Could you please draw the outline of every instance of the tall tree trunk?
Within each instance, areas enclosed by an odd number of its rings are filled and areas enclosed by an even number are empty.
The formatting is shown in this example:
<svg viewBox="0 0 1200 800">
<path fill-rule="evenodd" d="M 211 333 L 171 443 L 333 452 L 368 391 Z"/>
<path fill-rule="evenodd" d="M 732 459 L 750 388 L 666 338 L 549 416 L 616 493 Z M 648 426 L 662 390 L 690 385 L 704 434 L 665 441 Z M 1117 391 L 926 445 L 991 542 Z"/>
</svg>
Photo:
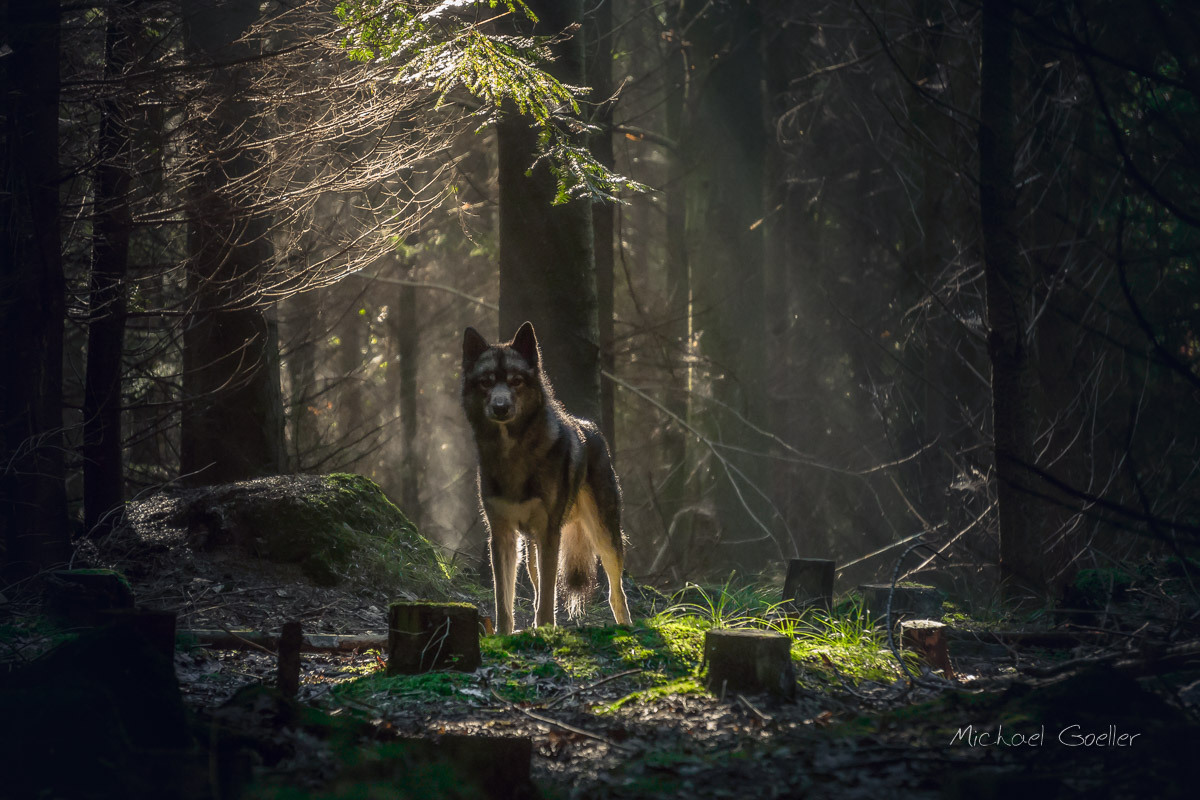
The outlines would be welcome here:
<svg viewBox="0 0 1200 800">
<path fill-rule="evenodd" d="M 289 468 L 294 471 L 301 471 L 316 463 L 320 437 L 316 421 L 316 409 L 310 408 L 310 401 L 316 402 L 312 396 L 317 378 L 317 340 L 321 330 L 320 301 L 323 289 L 311 289 L 292 298 L 289 304 L 291 311 L 295 316 L 295 333 L 289 337 L 291 342 L 288 362 L 290 382 L 290 401 L 291 454 Z"/>
<path fill-rule="evenodd" d="M 420 324 L 417 311 L 415 287 L 407 285 L 397 286 L 395 302 L 387 318 L 387 323 L 391 354 L 386 374 L 388 394 L 396 399 L 401 432 L 400 475 L 400 505 L 405 514 L 420 527 L 421 521 L 419 478 L 422 470 L 417 451 L 419 413 L 418 394 L 418 357 Z M 397 278 L 412 279 L 415 257 L 403 253 L 397 259 Z M 417 239 L 411 236 L 407 244 L 414 245 Z"/>
<path fill-rule="evenodd" d="M 0 397 L 0 562 L 5 580 L 22 578 L 65 559 L 69 548 L 62 436 L 63 327 L 65 304 L 59 225 L 59 166 L 58 155 L 59 87 L 59 2 L 7 0 L 0 5 L 0 26 L 11 52 L 0 60 L 0 92 L 5 99 L 0 142 L 0 335 L 0 373 L 6 382 Z"/>
<path fill-rule="evenodd" d="M 613 103 L 608 101 L 613 92 L 612 67 L 613 38 L 612 23 L 612 0 L 590 0 L 584 31 L 586 35 L 586 83 L 591 89 L 590 101 L 598 104 L 590 121 L 599 129 L 589 139 L 589 149 L 596 160 L 612 170 L 615 163 L 612 135 Z M 611 203 L 593 203 L 592 215 L 601 369 L 614 375 L 616 366 L 614 346 L 614 251 L 615 209 Z M 601 383 L 601 428 L 614 455 L 616 447 L 615 386 L 611 380 L 603 379 Z"/>
<path fill-rule="evenodd" d="M 797 335 L 797 327 L 792 313 L 794 292 L 792 282 L 801 265 L 797 263 L 802 256 L 795 246 L 801 199 L 793 189 L 788 174 L 789 156 L 784 150 L 780 135 L 772 126 L 767 146 L 764 299 L 766 338 L 764 343 L 768 357 L 767 382 L 764 388 L 767 396 L 766 417 L 769 429 L 780 434 L 788 430 L 792 435 L 784 438 L 794 440 L 796 412 L 794 405 L 796 371 L 791 361 L 792 345 Z M 766 42 L 766 88 L 771 120 L 778 120 L 790 106 L 790 76 L 799 74 L 800 56 L 807 37 L 800 26 L 787 24 L 786 15 L 781 13 Z M 792 534 L 780 539 L 781 549 L 794 556 L 800 556 L 799 521 L 795 516 L 794 500 L 797 496 L 798 469 L 782 460 L 771 469 L 770 495 L 779 515 L 780 527 Z M 772 452 L 781 458 L 789 455 L 773 444 Z M 820 552 L 821 546 L 811 542 L 807 546 Z"/>
<path fill-rule="evenodd" d="M 528 119 L 511 113 L 498 124 L 499 200 L 500 336 L 510 337 L 525 319 L 534 322 L 546 367 L 559 398 L 571 413 L 594 420 L 601 419 L 599 331 L 593 245 L 592 209 L 587 202 L 577 200 L 552 206 L 557 184 L 544 160 L 527 175 L 536 157 L 537 133 Z M 528 5 L 539 18 L 536 34 L 552 35 L 582 21 L 582 0 L 539 0 Z M 584 77 L 583 38 L 577 30 L 571 38 L 554 45 L 556 58 L 550 69 L 565 84 L 580 85 Z"/>
<path fill-rule="evenodd" d="M 688 81 L 688 72 L 684 52 L 683 20 L 677 7 L 670 17 L 667 31 L 665 120 L 667 137 L 673 144 L 668 160 L 665 193 L 665 238 L 668 317 L 667 337 L 671 382 L 663 403 L 671 413 L 681 420 L 688 420 L 692 370 L 688 351 L 690 346 L 691 287 L 687 253 L 686 211 L 687 197 L 686 170 L 680 145 L 684 132 L 683 120 Z M 663 452 L 669 471 L 662 490 L 663 514 L 669 527 L 678 518 L 679 512 L 688 505 L 687 434 L 678 422 L 667 422 L 663 436 Z"/>
<path fill-rule="evenodd" d="M 358 312 L 366 310 L 366 296 L 360 293 L 358 283 L 344 283 L 343 287 L 349 291 L 351 303 L 344 313 L 337 328 L 339 343 L 337 354 L 339 381 L 336 404 L 336 418 L 338 422 L 338 438 L 345 447 L 357 438 L 357 434 L 368 430 L 373 424 L 368 420 L 364 394 L 363 352 L 365 344 L 369 337 L 367 314 Z"/>
<path fill-rule="evenodd" d="M 685 36 L 691 44 L 692 65 L 683 148 L 688 200 L 687 221 L 694 325 L 700 332 L 700 349 L 711 365 L 713 404 L 707 430 L 725 443 L 753 450 L 764 450 L 763 441 L 745 422 L 761 427 L 765 421 L 766 338 L 764 324 L 763 180 L 766 139 L 761 85 L 764 77 L 759 10 L 754 3 L 716 4 L 697 2 Z M 718 518 L 730 541 L 745 542 L 735 551 L 747 564 L 778 548 L 751 515 L 749 505 L 760 522 L 769 521 L 767 510 L 758 504 L 755 491 L 743 484 L 739 495 L 723 468 L 715 468 Z M 749 481 L 763 488 L 763 462 L 731 458 Z"/>
<path fill-rule="evenodd" d="M 191 189 L 191 214 L 189 290 L 193 293 L 193 314 L 184 337 L 184 409 L 181 448 L 182 471 L 191 483 L 206 484 L 232 481 L 278 473 L 285 468 L 277 331 L 261 307 L 256 282 L 271 256 L 268 220 L 229 193 L 229 184 L 252 173 L 259 164 L 238 142 L 252 133 L 253 108 L 242 96 L 247 75 L 235 60 L 253 54 L 249 46 L 234 43 L 259 16 L 259 4 L 253 0 L 229 0 L 213 8 L 191 9 L 184 22 L 185 39 L 196 60 L 214 63 L 212 82 L 219 101 L 207 122 L 197 178 Z"/>
<path fill-rule="evenodd" d="M 129 194 L 131 182 L 131 101 L 112 88 L 100 104 L 94 198 L 93 243 L 83 421 L 84 530 L 87 536 L 103 536 L 111 530 L 124 499 L 124 468 L 122 448 L 122 360 L 126 319 L 126 279 L 132 223 Z M 105 76 L 111 84 L 119 81 L 134 59 L 139 20 L 137 4 L 112 4 L 106 11 Z"/>
<path fill-rule="evenodd" d="M 1044 591 L 1041 531 L 1030 490 L 1033 474 L 1027 469 L 1036 461 L 1032 444 L 1036 423 L 1033 399 L 1037 384 L 1028 308 L 1033 286 L 1032 270 L 1020 251 L 1014 173 L 1016 145 L 1014 104 L 1013 21 L 1012 6 L 1004 0 L 984 0 L 979 140 L 980 158 L 980 198 L 989 332 L 988 347 L 992 370 L 993 429 L 998 495 L 1001 577 L 1005 596 L 1014 599 Z"/>
</svg>

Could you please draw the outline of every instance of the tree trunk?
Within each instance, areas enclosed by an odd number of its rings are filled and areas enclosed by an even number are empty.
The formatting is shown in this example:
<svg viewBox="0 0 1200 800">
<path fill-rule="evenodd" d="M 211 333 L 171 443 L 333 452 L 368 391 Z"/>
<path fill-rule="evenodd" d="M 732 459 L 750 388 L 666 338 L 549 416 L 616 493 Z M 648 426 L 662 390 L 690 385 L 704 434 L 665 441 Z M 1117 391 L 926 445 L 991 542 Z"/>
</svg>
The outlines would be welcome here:
<svg viewBox="0 0 1200 800">
<path fill-rule="evenodd" d="M 65 305 L 59 222 L 59 173 L 58 148 L 59 100 L 59 3 L 10 0 L 0 5 L 0 27 L 11 52 L 0 60 L 0 91 L 5 98 L 0 148 L 0 331 L 4 344 L 0 351 L 0 371 L 6 382 L 0 395 L 0 561 L 5 580 L 24 578 L 66 558 L 69 545 L 62 436 L 63 325 Z"/>
<path fill-rule="evenodd" d="M 984 0 L 979 146 L 980 152 L 980 198 L 989 332 L 988 347 L 992 370 L 992 405 L 1000 535 L 1000 567 L 1004 593 L 1013 600 L 1044 590 L 1041 532 L 1030 487 L 1032 474 L 1028 469 L 1035 461 L 1032 443 L 1035 427 L 1033 398 L 1037 383 L 1028 313 L 1034 278 L 1019 248 L 1015 179 L 1015 116 L 1013 100 L 1013 10 L 1004 0 Z"/>
<path fill-rule="evenodd" d="M 291 446 L 290 471 L 302 471 L 317 462 L 320 435 L 316 420 L 318 409 L 310 408 L 310 402 L 318 402 L 313 396 L 317 379 L 317 339 L 321 330 L 320 301 L 323 289 L 311 289 L 292 298 L 289 306 L 295 317 L 295 333 L 290 336 L 289 374 L 290 380 L 290 410 Z"/>
<path fill-rule="evenodd" d="M 577 200 L 553 206 L 557 184 L 544 160 L 529 172 L 536 157 L 537 134 L 529 118 L 510 113 L 498 124 L 499 198 L 500 337 L 510 338 L 525 320 L 534 322 L 546 369 L 558 396 L 570 413 L 593 420 L 601 420 L 599 333 L 591 205 Z M 539 0 L 528 5 L 540 19 L 533 32 L 551 36 L 582 20 L 582 0 Z M 561 82 L 579 86 L 584 78 L 583 38 L 577 31 L 570 39 L 553 45 L 556 58 L 550 69 Z"/>
<path fill-rule="evenodd" d="M 100 103 L 94 202 L 93 241 L 83 419 L 84 535 L 101 537 L 111 530 L 124 499 L 124 468 L 122 446 L 122 361 L 126 316 L 125 288 L 132 223 L 129 194 L 131 182 L 130 160 L 132 151 L 130 102 L 112 90 Z M 119 80 L 134 59 L 139 19 L 136 6 L 113 4 L 106 11 L 105 77 L 111 82 Z"/>
<path fill-rule="evenodd" d="M 247 74 L 233 61 L 252 54 L 250 46 L 232 43 L 258 18 L 258 2 L 234 0 L 214 9 L 193 10 L 184 20 L 184 37 L 195 60 L 214 64 L 211 80 L 218 100 L 200 134 L 196 182 L 190 187 L 189 288 L 193 297 L 193 314 L 184 337 L 184 408 L 181 448 L 181 470 L 192 484 L 222 483 L 278 473 L 285 468 L 277 331 L 262 309 L 256 280 L 271 257 L 268 219 L 246 207 L 248 201 L 233 194 L 229 185 L 251 174 L 260 165 L 238 144 L 253 132 L 253 109 L 243 96 Z"/>
<path fill-rule="evenodd" d="M 400 505 L 405 514 L 420 527 L 421 515 L 419 492 L 419 477 L 422 471 L 418 456 L 417 443 L 419 426 L 418 379 L 419 320 L 417 314 L 416 287 L 403 285 L 398 287 L 395 310 L 388 318 L 393 363 L 389 363 L 387 374 L 389 395 L 396 398 L 401 431 Z M 410 256 L 400 256 L 398 277 L 411 279 L 416 260 Z"/>
<path fill-rule="evenodd" d="M 768 428 L 787 440 L 798 441 L 795 421 L 799 415 L 795 405 L 797 371 L 792 361 L 792 348 L 799 332 L 793 311 L 794 281 L 801 268 L 800 259 L 804 257 L 794 245 L 800 231 L 797 223 L 803 200 L 793 188 L 788 173 L 789 155 L 784 149 L 780 134 L 771 125 L 767 149 L 764 283 L 765 347 L 767 352 L 766 417 Z M 800 73 L 806 29 L 782 20 L 782 24 L 769 25 L 771 33 L 766 42 L 766 88 L 771 120 L 778 120 L 791 105 L 790 76 Z M 799 528 L 794 506 L 799 478 L 796 465 L 782 461 L 772 464 L 769 489 L 778 519 L 780 549 L 797 557 L 800 553 Z M 790 456 L 783 448 L 772 443 L 771 452 L 782 458 Z M 821 550 L 809 542 L 810 549 Z"/>
<path fill-rule="evenodd" d="M 612 29 L 612 0 L 590 0 L 584 31 L 586 40 L 586 83 L 591 89 L 590 102 L 598 103 L 591 121 L 598 129 L 589 139 L 589 149 L 596 160 L 610 169 L 614 168 L 615 160 L 612 137 L 613 103 L 608 101 L 613 92 L 612 69 L 613 34 Z M 614 344 L 614 251 L 615 209 L 612 203 L 600 202 L 592 205 L 592 217 L 601 369 L 614 375 L 616 367 Z M 615 386 L 611 380 L 603 379 L 601 383 L 601 428 L 614 456 L 616 451 Z"/>
<path fill-rule="evenodd" d="M 710 364 L 712 401 L 705 428 L 710 436 L 727 444 L 753 450 L 765 450 L 763 440 L 746 425 L 765 426 L 766 342 L 764 296 L 763 186 L 766 139 L 761 85 L 764 77 L 759 12 L 754 4 L 694 4 L 703 8 L 689 22 L 686 37 L 691 43 L 692 66 L 686 112 L 688 122 L 682 144 L 687 186 L 687 219 L 693 314 L 702 352 Z M 759 521 L 771 521 L 746 479 L 763 489 L 763 461 L 731 458 L 743 474 L 740 497 L 723 467 L 713 465 L 718 516 L 729 540 L 739 541 L 738 557 L 748 562 L 779 549 L 748 512 L 749 503 Z"/>
<path fill-rule="evenodd" d="M 670 22 L 666 72 L 665 120 L 667 137 L 674 145 L 669 155 L 665 193 L 665 237 L 668 316 L 667 339 L 669 348 L 667 356 L 671 372 L 669 387 L 663 402 L 667 409 L 681 420 L 688 420 L 692 382 L 692 366 L 689 358 L 691 299 L 690 275 L 687 257 L 686 206 L 686 169 L 679 144 L 684 135 L 683 120 L 687 83 L 687 68 L 683 48 L 683 20 L 674 15 Z M 669 470 L 662 490 L 663 514 L 669 526 L 688 504 L 687 434 L 677 421 L 666 422 L 663 437 L 664 458 Z"/>
<path fill-rule="evenodd" d="M 335 409 L 340 443 L 344 447 L 355 441 L 360 433 L 369 430 L 372 425 L 368 419 L 364 394 L 363 352 L 365 343 L 369 340 L 367 314 L 359 314 L 360 310 L 366 310 L 367 302 L 365 295 L 360 292 L 358 283 L 342 284 L 352 294 L 337 328 L 339 343 L 337 353 L 338 389 Z"/>
</svg>

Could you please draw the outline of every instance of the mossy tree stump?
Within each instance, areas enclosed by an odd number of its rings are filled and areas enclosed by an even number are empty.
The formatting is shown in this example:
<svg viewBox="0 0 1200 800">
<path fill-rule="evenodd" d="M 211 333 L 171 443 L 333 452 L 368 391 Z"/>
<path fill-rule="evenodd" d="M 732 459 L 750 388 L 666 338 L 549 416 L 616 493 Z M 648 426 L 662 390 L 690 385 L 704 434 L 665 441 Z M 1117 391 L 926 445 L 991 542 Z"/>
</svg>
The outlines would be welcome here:
<svg viewBox="0 0 1200 800">
<path fill-rule="evenodd" d="M 942 671 L 947 678 L 955 677 L 950 660 L 945 625 L 939 621 L 920 619 L 901 622 L 901 640 L 904 648 L 919 654 L 933 667 Z"/>
<path fill-rule="evenodd" d="M 481 664 L 479 641 L 480 623 L 478 609 L 473 605 L 465 603 L 449 603 L 395 602 L 389 608 L 388 675 L 417 674 L 437 669 L 450 669 L 467 672 L 475 671 Z"/>
<path fill-rule="evenodd" d="M 891 621 L 893 626 L 901 619 L 940 619 L 943 613 L 943 601 L 940 593 L 933 587 L 917 585 L 899 585 L 892 594 Z M 859 590 L 863 597 L 865 607 L 871 618 L 882 621 L 887 611 L 889 594 L 892 590 L 891 584 L 868 584 L 859 586 Z"/>
<path fill-rule="evenodd" d="M 790 638 L 774 632 L 742 629 L 709 630 L 705 635 L 704 658 L 708 666 L 706 685 L 709 690 L 719 696 L 732 692 L 751 693 L 768 693 L 791 700 L 795 695 L 796 678 L 790 653 L 791 643 Z"/>
<path fill-rule="evenodd" d="M 69 626 L 89 627 L 104 624 L 103 612 L 114 609 L 133 609 L 134 597 L 128 582 L 119 572 L 103 569 L 56 570 L 47 577 L 45 585 L 45 607 L 47 615 L 61 625 Z"/>
<path fill-rule="evenodd" d="M 782 599 L 796 611 L 802 611 L 808 608 L 822 608 L 827 610 L 832 607 L 835 561 L 828 559 L 790 559 L 788 565 Z"/>
<path fill-rule="evenodd" d="M 464 777 L 477 781 L 485 793 L 485 797 L 500 800 L 523 800 L 540 796 L 531 780 L 532 740 L 526 737 L 505 737 L 453 734 L 440 736 L 434 747 L 439 755 L 453 763 Z"/>
<path fill-rule="evenodd" d="M 403 738 L 386 743 L 379 748 L 379 758 L 363 759 L 343 772 L 338 787 L 352 786 L 368 792 L 377 786 L 381 791 L 380 796 L 412 798 L 425 797 L 488 800 L 538 800 L 542 796 L 531 779 L 532 741 L 528 738 L 446 734 L 435 739 L 421 738 Z"/>
<path fill-rule="evenodd" d="M 285 697 L 293 698 L 297 696 L 300 684 L 301 664 L 301 651 L 304 641 L 302 626 L 297 620 L 283 623 L 278 643 L 277 676 L 277 688 Z"/>
<path fill-rule="evenodd" d="M 103 624 L 135 631 L 142 636 L 157 650 L 169 660 L 173 659 L 175 651 L 176 623 L 176 616 L 174 612 L 133 608 L 114 608 L 98 612 L 98 619 Z"/>
</svg>

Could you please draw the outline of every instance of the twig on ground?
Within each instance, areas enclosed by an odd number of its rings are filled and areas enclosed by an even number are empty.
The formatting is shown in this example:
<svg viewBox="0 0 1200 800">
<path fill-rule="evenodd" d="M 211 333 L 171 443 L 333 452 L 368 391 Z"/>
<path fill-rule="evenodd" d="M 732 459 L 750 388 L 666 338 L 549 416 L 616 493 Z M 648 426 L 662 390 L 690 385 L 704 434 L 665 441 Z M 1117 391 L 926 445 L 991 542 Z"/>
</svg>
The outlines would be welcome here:
<svg viewBox="0 0 1200 800">
<path fill-rule="evenodd" d="M 551 718 L 539 715 L 527 709 L 523 708 L 501 696 L 495 689 L 491 688 L 491 693 L 495 698 L 511 708 L 532 719 L 543 724 L 560 728 L 567 731 L 605 744 L 619 751 L 626 753 L 635 752 L 630 748 L 619 744 L 606 737 Z"/>
<path fill-rule="evenodd" d="M 223 627 L 220 629 L 232 638 L 241 642 L 250 648 L 259 650 L 278 659 L 278 653 L 258 643 L 237 634 L 227 628 Z"/>
<path fill-rule="evenodd" d="M 744 695 L 739 693 L 735 695 L 736 701 L 743 705 L 749 711 L 761 721 L 764 725 L 768 724 L 772 721 L 771 717 L 765 714 L 754 706 Z"/>
<path fill-rule="evenodd" d="M 611 681 L 634 674 L 642 672 L 643 668 L 636 668 L 609 676 L 584 686 L 578 688 L 554 699 L 542 706 L 543 709 L 547 710 L 574 696 L 593 689 Z"/>
</svg>

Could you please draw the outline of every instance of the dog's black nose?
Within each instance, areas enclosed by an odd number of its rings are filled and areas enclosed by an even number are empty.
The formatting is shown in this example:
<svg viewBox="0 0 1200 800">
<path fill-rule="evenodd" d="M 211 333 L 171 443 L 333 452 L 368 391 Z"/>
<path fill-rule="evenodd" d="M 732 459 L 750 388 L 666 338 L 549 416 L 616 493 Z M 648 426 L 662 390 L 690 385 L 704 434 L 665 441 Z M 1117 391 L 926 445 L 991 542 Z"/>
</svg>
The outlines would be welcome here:
<svg viewBox="0 0 1200 800">
<path fill-rule="evenodd" d="M 511 401 L 504 399 L 496 399 L 491 402 L 490 406 L 493 417 L 497 419 L 504 419 L 508 417 L 512 409 Z"/>
</svg>

